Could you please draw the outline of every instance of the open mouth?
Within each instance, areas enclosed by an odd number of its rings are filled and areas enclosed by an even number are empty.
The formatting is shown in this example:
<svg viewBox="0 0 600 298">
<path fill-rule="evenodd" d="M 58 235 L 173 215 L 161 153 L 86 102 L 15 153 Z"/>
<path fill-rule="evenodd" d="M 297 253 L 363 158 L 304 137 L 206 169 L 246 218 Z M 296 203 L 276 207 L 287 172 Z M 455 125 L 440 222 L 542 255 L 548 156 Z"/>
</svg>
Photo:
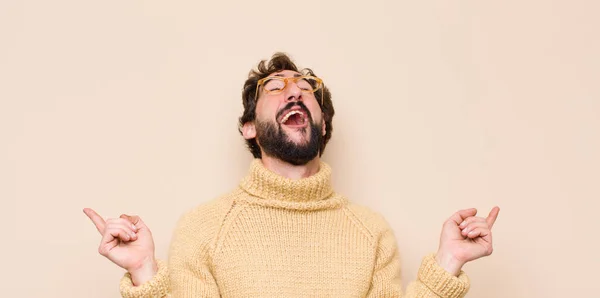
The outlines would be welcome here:
<svg viewBox="0 0 600 298">
<path fill-rule="evenodd" d="M 291 127 L 303 127 L 307 126 L 308 122 L 308 117 L 307 113 L 299 109 L 294 109 L 286 112 L 282 117 L 279 122 L 280 123 L 286 126 Z"/>
</svg>

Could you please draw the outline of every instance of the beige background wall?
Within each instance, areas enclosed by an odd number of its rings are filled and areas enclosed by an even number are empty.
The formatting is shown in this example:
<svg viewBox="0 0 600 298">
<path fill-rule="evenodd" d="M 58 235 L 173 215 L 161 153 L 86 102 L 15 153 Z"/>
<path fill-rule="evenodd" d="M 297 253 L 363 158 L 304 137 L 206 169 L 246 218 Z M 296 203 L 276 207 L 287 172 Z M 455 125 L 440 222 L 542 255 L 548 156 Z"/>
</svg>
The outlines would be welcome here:
<svg viewBox="0 0 600 298">
<path fill-rule="evenodd" d="M 249 69 L 276 51 L 288 51 L 300 66 L 312 67 L 332 90 L 336 111 L 334 135 L 324 157 L 333 167 L 336 190 L 384 214 L 396 231 L 403 259 L 404 283 L 414 279 L 421 256 L 436 249 L 441 223 L 458 208 L 477 207 L 486 215 L 494 204 L 503 208 L 495 228 L 495 253 L 465 267 L 473 282 L 469 297 L 599 297 L 600 239 L 598 213 L 600 194 L 600 26 L 598 1 L 234 1 L 32 1 L 0 0 L 0 190 L 2 227 L 0 297 L 117 297 L 121 270 L 96 253 L 100 237 L 80 209 L 91 206 L 107 218 L 130 212 L 141 215 L 154 232 L 158 257 L 165 258 L 175 222 L 184 211 L 230 190 L 245 173 L 251 157 L 235 127 L 241 111 L 241 86 Z"/>
</svg>

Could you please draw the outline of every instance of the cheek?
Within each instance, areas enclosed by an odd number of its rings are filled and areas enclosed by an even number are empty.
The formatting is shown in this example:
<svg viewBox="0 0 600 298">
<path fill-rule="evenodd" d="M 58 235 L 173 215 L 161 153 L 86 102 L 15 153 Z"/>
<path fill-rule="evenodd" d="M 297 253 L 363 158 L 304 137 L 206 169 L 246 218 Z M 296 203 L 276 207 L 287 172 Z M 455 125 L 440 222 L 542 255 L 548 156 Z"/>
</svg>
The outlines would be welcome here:
<svg viewBox="0 0 600 298">
<path fill-rule="evenodd" d="M 315 104 L 307 105 L 307 107 L 311 113 L 312 117 L 314 122 L 321 122 L 323 118 L 322 115 L 322 111 L 319 104 L 317 103 L 313 103 Z"/>
<path fill-rule="evenodd" d="M 269 120 L 275 117 L 277 111 L 277 107 L 273 105 L 269 105 L 266 101 L 263 103 L 259 102 L 259 104 L 257 104 L 256 111 L 256 115 L 257 119 L 262 120 Z"/>
</svg>

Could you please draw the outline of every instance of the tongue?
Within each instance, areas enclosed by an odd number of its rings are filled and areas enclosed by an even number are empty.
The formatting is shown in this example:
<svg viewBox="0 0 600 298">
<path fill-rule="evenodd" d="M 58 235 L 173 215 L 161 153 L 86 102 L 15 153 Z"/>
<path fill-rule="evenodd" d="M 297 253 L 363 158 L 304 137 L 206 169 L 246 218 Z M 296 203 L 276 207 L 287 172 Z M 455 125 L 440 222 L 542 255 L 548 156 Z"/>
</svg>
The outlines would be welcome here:
<svg viewBox="0 0 600 298">
<path fill-rule="evenodd" d="M 302 117 L 300 114 L 294 114 L 288 118 L 284 124 L 287 125 L 299 125 L 303 124 Z"/>
</svg>

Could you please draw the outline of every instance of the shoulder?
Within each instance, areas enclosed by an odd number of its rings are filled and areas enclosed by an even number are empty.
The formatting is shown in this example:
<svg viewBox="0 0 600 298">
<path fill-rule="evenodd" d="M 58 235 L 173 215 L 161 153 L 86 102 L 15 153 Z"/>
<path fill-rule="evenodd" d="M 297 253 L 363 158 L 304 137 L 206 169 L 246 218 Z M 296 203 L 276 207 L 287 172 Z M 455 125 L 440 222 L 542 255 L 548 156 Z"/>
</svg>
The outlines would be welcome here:
<svg viewBox="0 0 600 298">
<path fill-rule="evenodd" d="M 385 218 L 378 212 L 366 206 L 365 206 L 350 202 L 346 205 L 345 209 L 349 217 L 353 218 L 365 231 L 368 235 L 370 237 L 376 241 L 382 234 L 391 232 L 391 228 L 389 224 Z"/>
<path fill-rule="evenodd" d="M 179 219 L 174 232 L 172 242 L 172 248 L 183 247 L 187 246 L 190 247 L 209 246 L 215 239 L 218 235 L 222 225 L 225 219 L 235 205 L 235 199 L 236 191 L 233 192 L 201 204 L 184 213 Z"/>
</svg>

